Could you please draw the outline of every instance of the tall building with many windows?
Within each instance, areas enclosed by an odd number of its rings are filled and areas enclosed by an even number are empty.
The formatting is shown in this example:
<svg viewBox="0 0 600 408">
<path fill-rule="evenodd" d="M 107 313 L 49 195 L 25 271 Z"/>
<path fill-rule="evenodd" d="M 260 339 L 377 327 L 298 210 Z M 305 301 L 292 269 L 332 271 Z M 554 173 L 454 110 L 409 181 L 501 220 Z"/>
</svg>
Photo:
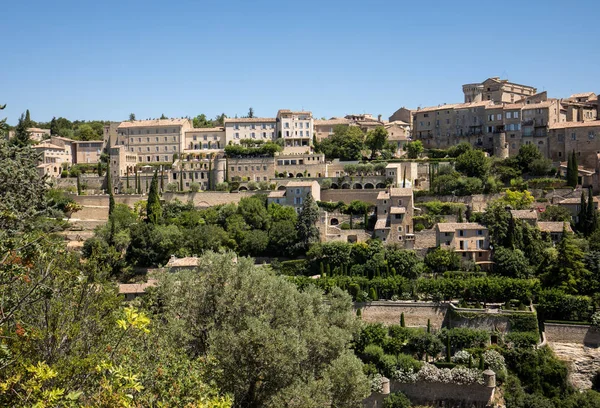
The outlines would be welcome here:
<svg viewBox="0 0 600 408">
<path fill-rule="evenodd" d="M 277 134 L 284 140 L 284 151 L 302 153 L 309 149 L 312 143 L 314 122 L 311 111 L 293 111 L 285 109 L 278 110 L 276 119 L 277 127 Z"/>
<path fill-rule="evenodd" d="M 236 144 L 240 144 L 240 140 L 248 139 L 256 141 L 269 142 L 273 141 L 277 138 L 276 127 L 276 118 L 227 118 L 224 120 L 225 136 L 225 145 Z"/>
</svg>

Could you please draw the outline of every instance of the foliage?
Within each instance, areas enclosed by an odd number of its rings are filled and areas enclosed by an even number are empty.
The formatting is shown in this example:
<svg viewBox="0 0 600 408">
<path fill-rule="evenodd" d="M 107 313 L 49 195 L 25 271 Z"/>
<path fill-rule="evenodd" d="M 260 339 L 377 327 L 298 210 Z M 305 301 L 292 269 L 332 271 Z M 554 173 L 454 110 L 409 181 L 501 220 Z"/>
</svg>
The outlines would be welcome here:
<svg viewBox="0 0 600 408">
<path fill-rule="evenodd" d="M 539 292 L 537 310 L 541 320 L 558 320 L 589 321 L 592 312 L 593 302 L 589 297 L 585 296 L 567 294 L 563 291 L 559 289 L 545 289 Z"/>
<path fill-rule="evenodd" d="M 337 398 L 356 403 L 368 394 L 368 384 L 357 359 L 347 352 L 347 346 L 353 335 L 355 324 L 349 297 L 338 290 L 325 297 L 317 290 L 311 289 L 300 292 L 290 283 L 262 268 L 255 267 L 250 259 L 238 258 L 236 264 L 233 254 L 216 254 L 208 253 L 200 259 L 198 271 L 168 275 L 158 289 L 157 299 L 170 316 L 177 317 L 187 338 L 185 345 L 192 355 L 210 354 L 216 358 L 211 363 L 211 377 L 221 389 L 232 394 L 237 406 L 258 406 L 281 405 L 286 398 L 327 398 L 335 404 L 343 404 Z"/>
<path fill-rule="evenodd" d="M 573 188 L 576 188 L 578 184 L 578 166 L 577 157 L 574 150 L 573 150 L 571 155 L 569 155 L 566 175 L 567 185 Z"/>
<path fill-rule="evenodd" d="M 315 144 L 315 151 L 319 153 L 324 153 L 327 159 L 333 159 L 337 158 L 348 161 L 357 160 L 361 158 L 364 147 L 365 136 L 359 127 L 355 126 L 336 125 L 333 130 L 333 134 L 329 137 Z"/>
<path fill-rule="evenodd" d="M 442 273 L 451 270 L 455 270 L 459 268 L 460 264 L 460 259 L 457 253 L 452 250 L 437 247 L 426 254 L 424 261 L 427 266 L 434 272 L 438 273 Z"/>
<path fill-rule="evenodd" d="M 412 406 L 410 401 L 403 393 L 399 392 L 395 392 L 386 397 L 383 402 L 383 408 L 409 408 Z"/>
<path fill-rule="evenodd" d="M 498 247 L 494 252 L 494 273 L 504 276 L 518 278 L 529 278 L 533 274 L 528 260 L 523 251 L 516 249 L 512 250 L 504 247 Z"/>
<path fill-rule="evenodd" d="M 377 155 L 377 153 L 381 152 L 387 146 L 388 142 L 388 133 L 386 129 L 382 126 L 378 126 L 373 130 L 369 131 L 366 136 L 365 145 L 371 152 L 371 158 L 374 159 Z"/>
<path fill-rule="evenodd" d="M 407 153 L 408 158 L 413 159 L 420 157 L 424 150 L 424 147 L 421 141 L 415 140 L 417 141 L 412 141 L 405 144 L 405 149 Z"/>
<path fill-rule="evenodd" d="M 543 212 L 540 213 L 539 218 L 542 221 L 553 221 L 558 222 L 556 221 L 571 222 L 571 214 L 569 210 L 562 206 L 554 205 L 548 205 Z"/>
<path fill-rule="evenodd" d="M 319 232 L 315 224 L 319 218 L 318 208 L 311 194 L 308 193 L 304 201 L 296 226 L 299 248 L 302 249 L 308 249 L 309 245 L 319 241 Z"/>
<path fill-rule="evenodd" d="M 275 153 L 279 152 L 283 149 L 279 144 L 271 142 L 262 143 L 262 141 L 258 141 L 250 140 L 251 143 L 241 144 L 233 144 L 225 146 L 224 150 L 227 157 L 273 157 Z"/>
<path fill-rule="evenodd" d="M 456 170 L 464 174 L 468 177 L 472 177 L 482 179 L 486 176 L 490 168 L 490 162 L 483 152 L 479 150 L 468 150 L 457 157 L 455 165 Z"/>
</svg>

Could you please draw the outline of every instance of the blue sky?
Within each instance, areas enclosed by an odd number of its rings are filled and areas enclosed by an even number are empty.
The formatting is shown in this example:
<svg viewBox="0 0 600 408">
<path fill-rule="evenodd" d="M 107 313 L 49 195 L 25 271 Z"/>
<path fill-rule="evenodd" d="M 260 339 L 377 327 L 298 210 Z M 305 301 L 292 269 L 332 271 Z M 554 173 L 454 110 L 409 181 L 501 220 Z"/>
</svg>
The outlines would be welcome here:
<svg viewBox="0 0 600 408">
<path fill-rule="evenodd" d="M 398 1 L 199 1 L 31 1 L 5 1 L 0 8 L 3 14 L 0 74 L 0 102 L 9 104 L 3 113 L 13 126 L 21 113 L 30 108 L 33 120 L 48 121 L 55 115 L 75 119 L 125 120 L 132 111 L 138 119 L 161 116 L 193 116 L 205 112 L 210 118 L 224 111 L 228 116 L 245 115 L 250 105 L 258 116 L 274 116 L 279 108 L 311 110 L 317 118 L 365 112 L 387 117 L 401 106 L 414 107 L 462 101 L 461 84 L 498 76 L 548 91 L 551 97 L 565 97 L 573 93 L 588 91 L 599 92 L 600 44 L 597 27 L 600 14 L 600 2 L 584 0 L 575 2 L 530 0 L 495 2 L 473 1 L 408 2 Z"/>
</svg>

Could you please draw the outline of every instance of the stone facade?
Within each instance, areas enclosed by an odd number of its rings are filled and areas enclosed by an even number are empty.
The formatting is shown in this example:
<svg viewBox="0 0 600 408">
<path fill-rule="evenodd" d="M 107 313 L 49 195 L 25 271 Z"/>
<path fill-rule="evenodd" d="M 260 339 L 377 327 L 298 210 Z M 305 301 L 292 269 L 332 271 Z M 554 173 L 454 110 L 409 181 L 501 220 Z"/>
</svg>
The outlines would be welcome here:
<svg viewBox="0 0 600 408">
<path fill-rule="evenodd" d="M 467 223 L 440 223 L 436 224 L 436 246 L 441 248 L 453 250 L 460 254 L 463 260 L 469 260 L 478 263 L 485 264 L 489 263 L 491 254 L 490 248 L 489 233 L 488 229 L 483 225 L 476 223 Z"/>
<path fill-rule="evenodd" d="M 544 323 L 546 338 L 548 342 L 557 343 L 572 343 L 581 344 L 590 347 L 600 347 L 600 329 L 592 327 L 588 325 L 575 325 L 552 323 Z"/>
<path fill-rule="evenodd" d="M 398 243 L 409 249 L 414 247 L 414 232 L 412 228 L 413 223 L 412 220 L 414 212 L 413 199 L 413 192 L 412 188 L 397 188 L 391 187 L 386 191 L 380 191 L 377 197 L 377 211 L 376 209 L 377 220 L 374 229 L 374 236 L 387 243 Z"/>
</svg>

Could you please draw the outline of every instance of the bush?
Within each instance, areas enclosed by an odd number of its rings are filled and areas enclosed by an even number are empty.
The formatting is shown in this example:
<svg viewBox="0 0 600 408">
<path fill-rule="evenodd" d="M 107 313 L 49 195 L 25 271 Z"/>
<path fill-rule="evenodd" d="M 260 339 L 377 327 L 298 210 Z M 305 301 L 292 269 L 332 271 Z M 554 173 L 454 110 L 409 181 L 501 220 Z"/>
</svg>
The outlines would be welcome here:
<svg viewBox="0 0 600 408">
<path fill-rule="evenodd" d="M 373 344 L 370 344 L 365 347 L 363 352 L 361 353 L 364 361 L 367 363 L 372 363 L 378 366 L 384 355 L 384 352 L 381 346 Z"/>
<path fill-rule="evenodd" d="M 591 316 L 591 325 L 595 327 L 600 328 L 600 311 L 596 312 Z"/>
<path fill-rule="evenodd" d="M 254 181 L 249 181 L 247 184 L 247 186 L 250 191 L 254 191 L 258 189 L 258 183 L 257 183 Z"/>
<path fill-rule="evenodd" d="M 179 185 L 178 187 L 178 183 L 174 182 L 172 182 L 167 184 L 166 189 L 167 192 L 174 192 L 178 191 Z"/>
<path fill-rule="evenodd" d="M 415 225 L 414 230 L 417 232 L 421 232 L 424 228 L 425 230 L 425 226 L 422 224 L 420 223 Z"/>
<path fill-rule="evenodd" d="M 580 296 L 567 294 L 558 289 L 548 289 L 540 292 L 538 299 L 537 310 L 541 320 L 560 320 L 589 321 L 593 308 L 593 303 L 590 297 L 584 296 Z"/>
<path fill-rule="evenodd" d="M 443 328 L 437 335 L 445 345 L 449 336 L 451 349 L 456 350 L 461 350 L 467 348 L 484 347 L 487 343 L 490 337 L 489 331 L 466 328 L 457 328 L 447 329 Z"/>
<path fill-rule="evenodd" d="M 409 408 L 412 406 L 410 401 L 404 394 L 400 392 L 396 392 L 389 395 L 383 402 L 383 408 Z"/>
<path fill-rule="evenodd" d="M 227 191 L 228 189 L 228 183 L 226 182 L 221 182 L 223 183 L 218 183 L 216 186 L 216 190 L 219 191 Z"/>
<path fill-rule="evenodd" d="M 505 341 L 508 343 L 512 343 L 513 347 L 518 348 L 529 348 L 536 345 L 539 340 L 539 335 L 535 332 L 512 332 L 505 336 Z"/>
<path fill-rule="evenodd" d="M 200 191 L 200 184 L 196 182 L 194 182 L 190 184 L 190 191 L 195 193 L 196 192 Z"/>
</svg>

